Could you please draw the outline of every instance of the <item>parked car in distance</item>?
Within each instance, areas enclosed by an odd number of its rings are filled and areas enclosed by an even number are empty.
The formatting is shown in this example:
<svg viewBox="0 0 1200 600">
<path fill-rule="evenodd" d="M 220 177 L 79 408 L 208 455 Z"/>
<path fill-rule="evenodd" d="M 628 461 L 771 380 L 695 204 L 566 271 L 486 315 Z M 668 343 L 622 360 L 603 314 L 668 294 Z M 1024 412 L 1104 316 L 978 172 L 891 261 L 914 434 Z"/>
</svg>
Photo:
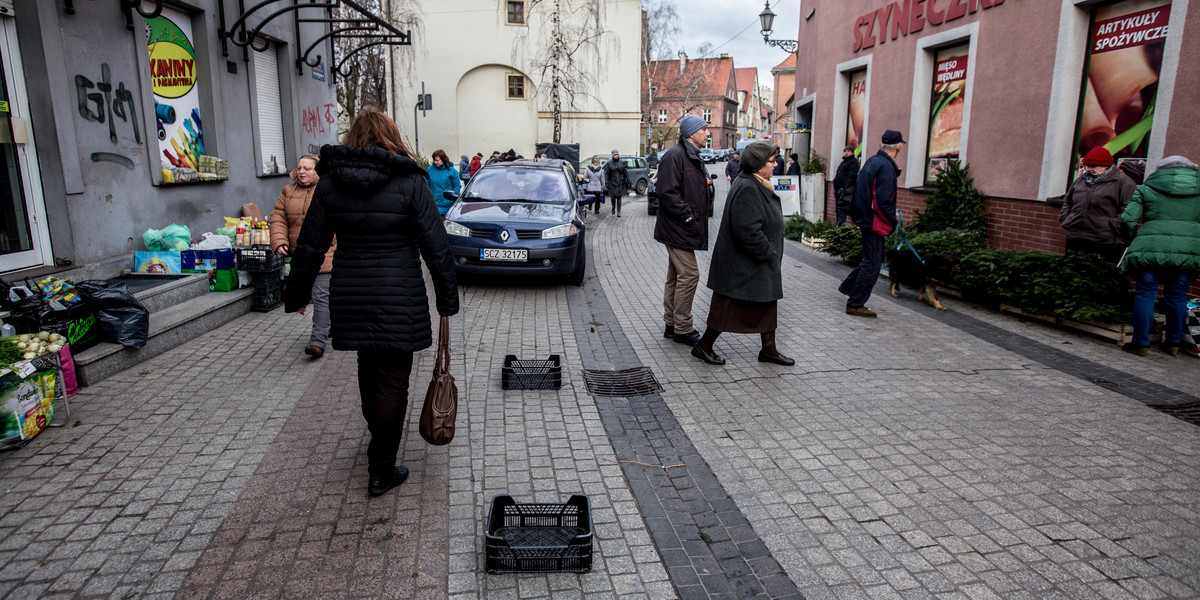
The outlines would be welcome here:
<svg viewBox="0 0 1200 600">
<path fill-rule="evenodd" d="M 652 179 L 647 195 L 648 214 L 652 216 L 656 215 L 658 207 L 658 197 L 656 191 L 656 187 L 657 177 Z M 717 174 L 710 174 L 708 182 L 708 217 L 714 216 L 715 187 L 713 181 L 717 179 Z"/>
<path fill-rule="evenodd" d="M 639 156 L 621 154 L 620 158 L 627 168 L 632 188 L 639 195 L 644 195 L 649 187 L 651 178 L 650 172 L 651 168 L 647 159 Z M 611 159 L 611 155 L 596 155 L 581 163 L 582 169 L 586 170 L 586 165 L 590 165 L 592 158 L 598 158 L 603 166 Z"/>
<path fill-rule="evenodd" d="M 702 162 L 707 164 L 711 164 L 717 161 L 716 151 L 710 148 L 701 148 L 699 152 L 699 156 Z"/>
<path fill-rule="evenodd" d="M 445 191 L 446 197 L 456 200 L 447 213 L 444 225 L 450 241 L 450 250 L 457 271 L 466 274 L 508 276 L 541 276 L 564 277 L 573 285 L 582 285 L 586 267 L 585 226 L 582 208 L 595 201 L 595 196 L 582 194 L 577 186 L 574 169 L 565 161 L 541 159 L 494 163 L 479 170 L 463 189 L 460 197 Z"/>
</svg>

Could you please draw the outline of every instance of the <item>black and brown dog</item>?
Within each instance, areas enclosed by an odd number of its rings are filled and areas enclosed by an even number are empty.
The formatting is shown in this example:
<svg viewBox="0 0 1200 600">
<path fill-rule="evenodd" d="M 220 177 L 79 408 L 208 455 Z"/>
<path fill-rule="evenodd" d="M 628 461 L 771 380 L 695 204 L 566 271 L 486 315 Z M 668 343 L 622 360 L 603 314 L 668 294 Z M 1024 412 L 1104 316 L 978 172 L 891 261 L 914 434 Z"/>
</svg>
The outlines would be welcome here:
<svg viewBox="0 0 1200 600">
<path fill-rule="evenodd" d="M 962 266 L 955 254 L 930 254 L 920 258 L 912 249 L 887 250 L 886 257 L 889 265 L 890 295 L 897 298 L 900 285 L 919 288 L 918 299 L 927 302 L 937 310 L 946 310 L 937 298 L 936 287 L 940 283 L 949 281 L 954 274 L 962 272 Z"/>
</svg>

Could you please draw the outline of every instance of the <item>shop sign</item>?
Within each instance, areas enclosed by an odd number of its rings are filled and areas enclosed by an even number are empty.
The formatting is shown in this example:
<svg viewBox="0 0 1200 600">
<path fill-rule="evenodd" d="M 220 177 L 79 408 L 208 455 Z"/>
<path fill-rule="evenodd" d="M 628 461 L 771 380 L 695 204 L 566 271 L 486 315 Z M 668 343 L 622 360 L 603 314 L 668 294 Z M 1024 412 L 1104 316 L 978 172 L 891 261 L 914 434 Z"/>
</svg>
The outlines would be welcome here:
<svg viewBox="0 0 1200 600">
<path fill-rule="evenodd" d="M 322 81 L 326 81 L 325 68 L 322 60 L 316 65 L 310 67 L 311 77 L 315 80 Z"/>
<path fill-rule="evenodd" d="M 918 33 L 924 29 L 926 22 L 931 26 L 939 26 L 977 12 L 982 9 L 988 9 L 1002 5 L 1005 0 L 904 0 L 886 3 L 883 7 L 856 18 L 854 26 L 854 41 L 853 52 L 873 47 L 878 43 L 883 45 L 889 38 L 894 41 L 900 36 Z"/>
<path fill-rule="evenodd" d="M 196 85 L 195 52 L 188 36 L 179 25 L 166 17 L 147 20 L 147 36 L 153 94 L 170 99 L 179 98 L 187 94 Z"/>
<path fill-rule="evenodd" d="M 961 134 L 966 103 L 966 81 L 969 45 L 965 44 L 939 51 L 936 57 L 931 97 L 930 124 L 927 148 L 925 180 L 929 182 L 936 180 L 938 174 L 948 166 L 949 162 L 959 158 L 961 145 Z"/>
<path fill-rule="evenodd" d="M 1077 165 L 1080 158 L 1095 147 L 1105 147 L 1137 182 L 1140 178 L 1139 168 L 1148 154 L 1148 144 L 1152 128 L 1162 59 L 1171 8 L 1170 0 L 1127 0 L 1096 8 L 1085 83 L 1078 114 L 1078 136 L 1072 166 Z"/>
</svg>

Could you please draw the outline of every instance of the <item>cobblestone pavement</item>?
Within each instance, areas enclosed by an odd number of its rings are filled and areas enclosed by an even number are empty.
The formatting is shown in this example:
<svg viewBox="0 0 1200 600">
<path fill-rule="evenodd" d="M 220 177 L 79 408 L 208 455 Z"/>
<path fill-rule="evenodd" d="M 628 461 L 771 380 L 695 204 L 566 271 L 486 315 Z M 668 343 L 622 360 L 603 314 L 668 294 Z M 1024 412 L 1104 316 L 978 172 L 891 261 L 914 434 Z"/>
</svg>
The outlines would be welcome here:
<svg viewBox="0 0 1200 600">
<path fill-rule="evenodd" d="M 709 367 L 661 336 L 661 291 L 666 259 L 642 199 L 630 199 L 620 217 L 590 216 L 591 269 L 583 288 L 524 282 L 473 282 L 463 286 L 463 313 L 452 320 L 452 366 L 460 391 L 459 432 L 450 446 L 429 447 L 415 434 L 418 409 L 432 366 L 432 350 L 417 354 L 402 461 L 412 469 L 409 482 L 380 498 L 366 497 L 365 428 L 358 410 L 354 354 L 331 352 L 316 362 L 302 355 L 310 321 L 278 311 L 249 315 L 88 389 L 72 401 L 74 423 L 45 432 L 22 450 L 0 454 L 0 598 L 925 598 L 1183 598 L 1200 596 L 1200 428 L 1152 409 L 1146 402 L 1185 402 L 1196 395 L 1200 362 L 1156 353 L 1137 359 L 1102 341 L 1015 320 L 948 299 L 949 313 L 936 313 L 908 292 L 893 300 L 879 287 L 870 304 L 881 316 L 869 321 L 845 315 L 836 280 L 850 266 L 792 244 L 784 261 L 785 298 L 780 304 L 779 348 L 798 360 L 792 369 L 757 363 L 758 336 L 724 334 L 715 346 L 728 365 Z M 491 497 L 507 493 L 521 502 L 559 502 L 579 492 L 591 498 L 597 543 L 592 573 L 487 575 L 481 541 Z M 561 390 L 501 390 L 500 368 L 507 353 L 523 358 L 562 357 Z M 629 397 L 592 396 L 584 385 L 582 369 L 615 370 L 647 366 L 663 386 L 662 393 Z M 702 328 L 711 293 L 702 286 L 696 301 L 696 324 Z M 702 282 L 709 255 L 701 252 Z"/>
</svg>

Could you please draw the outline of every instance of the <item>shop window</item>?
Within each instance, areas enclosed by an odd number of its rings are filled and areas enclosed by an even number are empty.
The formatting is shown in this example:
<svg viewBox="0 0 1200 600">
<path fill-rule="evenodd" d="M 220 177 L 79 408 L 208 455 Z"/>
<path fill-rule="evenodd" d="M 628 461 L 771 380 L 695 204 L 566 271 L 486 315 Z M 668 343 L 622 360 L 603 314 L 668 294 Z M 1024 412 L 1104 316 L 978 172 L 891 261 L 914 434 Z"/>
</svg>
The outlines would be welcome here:
<svg viewBox="0 0 1200 600">
<path fill-rule="evenodd" d="M 863 138 L 867 101 L 867 69 L 862 69 L 845 74 L 849 79 L 849 87 L 846 132 L 846 145 L 852 145 L 856 147 L 855 156 L 861 156 L 864 150 Z"/>
<path fill-rule="evenodd" d="M 706 123 L 711 121 L 711 109 L 703 109 L 702 113 L 702 117 L 705 121 Z"/>
<path fill-rule="evenodd" d="M 1070 173 L 1074 172 L 1080 158 L 1095 147 L 1104 147 L 1116 158 L 1118 166 L 1136 181 L 1140 181 L 1145 169 L 1154 118 L 1159 80 L 1171 8 L 1170 0 L 1144 0 L 1137 2 L 1128 1 L 1097 7 L 1093 11 L 1085 79 L 1077 115 L 1077 133 Z"/>
<path fill-rule="evenodd" d="M 957 161 L 960 155 L 965 109 L 968 105 L 967 90 L 969 43 L 940 50 L 935 55 L 929 118 L 929 127 L 926 151 L 924 183 L 932 183 L 951 161 Z"/>
<path fill-rule="evenodd" d="M 515 25 L 523 25 L 526 23 L 525 18 L 525 0 L 508 0 L 506 3 L 507 23 Z"/>
<path fill-rule="evenodd" d="M 509 74 L 507 77 L 507 98 L 511 100 L 521 100 L 525 99 L 525 76 L 517 74 Z"/>
<path fill-rule="evenodd" d="M 254 92 L 254 125 L 258 140 L 260 175 L 276 175 L 288 172 L 289 163 L 285 153 L 285 148 L 278 47 L 274 44 L 269 44 L 268 48 L 262 52 L 252 51 L 252 65 L 251 76 Z"/>
</svg>

